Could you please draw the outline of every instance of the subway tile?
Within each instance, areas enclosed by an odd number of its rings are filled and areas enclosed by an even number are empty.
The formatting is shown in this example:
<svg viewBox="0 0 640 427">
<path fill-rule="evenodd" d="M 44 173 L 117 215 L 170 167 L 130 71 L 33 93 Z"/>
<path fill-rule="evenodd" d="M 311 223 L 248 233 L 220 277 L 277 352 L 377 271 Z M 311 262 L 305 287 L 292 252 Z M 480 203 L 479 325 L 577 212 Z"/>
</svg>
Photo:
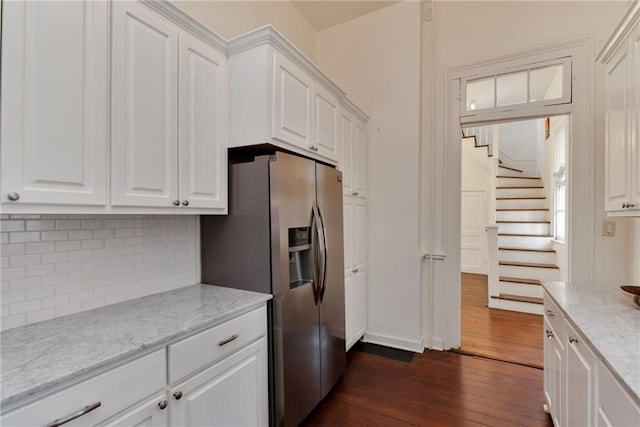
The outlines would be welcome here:
<svg viewBox="0 0 640 427">
<path fill-rule="evenodd" d="M 25 301 L 26 299 L 26 292 L 24 291 L 16 291 L 14 292 L 4 293 L 1 295 L 0 302 L 3 305 L 7 305 Z"/>
<path fill-rule="evenodd" d="M 74 292 L 69 294 L 69 302 L 74 302 L 86 300 L 93 297 L 93 291 L 91 290 L 79 290 L 81 291 Z"/>
<path fill-rule="evenodd" d="M 41 300 L 34 300 L 32 301 L 26 301 L 18 303 L 12 304 L 10 306 L 10 313 L 12 316 L 33 311 L 39 310 L 41 307 Z"/>
<path fill-rule="evenodd" d="M 41 277 L 29 277 L 31 278 L 16 279 L 10 281 L 10 287 L 11 291 L 19 291 L 31 289 L 36 288 L 42 286 L 42 282 Z"/>
<path fill-rule="evenodd" d="M 111 238 L 115 237 L 115 229 L 103 229 L 99 230 L 93 230 L 93 235 L 94 239 L 102 239 Z"/>
<path fill-rule="evenodd" d="M 15 268 L 11 268 L 3 269 L 1 273 L 3 281 L 4 280 L 10 280 L 24 278 L 26 273 L 25 272 L 25 267 L 17 267 Z"/>
<path fill-rule="evenodd" d="M 104 227 L 106 229 L 112 229 L 123 228 L 125 224 L 125 221 L 120 219 L 115 219 L 113 220 L 105 220 Z"/>
<path fill-rule="evenodd" d="M 130 238 L 126 238 L 125 244 L 127 245 L 125 246 L 137 246 L 142 245 L 144 241 L 143 238 L 144 237 L 128 237 Z"/>
<path fill-rule="evenodd" d="M 3 220 L 1 221 L 0 222 L 0 231 L 7 232 L 25 231 L 25 221 L 21 220 Z"/>
<path fill-rule="evenodd" d="M 81 228 L 82 222 L 81 220 L 67 219 L 69 220 L 56 220 L 55 222 L 55 226 L 57 230 L 76 230 Z"/>
<path fill-rule="evenodd" d="M 82 263 L 79 261 L 72 261 L 68 262 L 58 263 L 55 264 L 56 268 L 56 273 L 62 273 L 80 270 L 82 269 Z"/>
<path fill-rule="evenodd" d="M 122 255 L 129 256 L 135 254 L 135 248 L 131 246 L 127 246 L 125 247 L 120 247 L 115 249 L 116 255 Z"/>
<path fill-rule="evenodd" d="M 105 248 L 112 248 L 121 247 L 125 245 L 125 239 L 123 238 L 114 238 L 112 239 L 105 239 L 104 244 Z"/>
<path fill-rule="evenodd" d="M 55 220 L 26 220 L 26 231 L 42 231 L 55 230 Z"/>
<path fill-rule="evenodd" d="M 76 303 L 67 304 L 60 306 L 55 307 L 56 316 L 58 317 L 76 313 L 82 311 L 82 306 L 80 302 L 74 302 Z"/>
<path fill-rule="evenodd" d="M 105 258 L 110 257 L 115 255 L 115 249 L 113 248 L 105 248 L 103 249 L 95 249 L 94 252 L 94 258 Z"/>
<path fill-rule="evenodd" d="M 105 220 L 91 219 L 89 220 L 83 220 L 82 223 L 82 229 L 103 229 L 105 226 Z"/>
<path fill-rule="evenodd" d="M 104 248 L 105 242 L 104 244 L 104 240 L 100 239 L 96 240 L 83 240 L 81 246 L 82 249 L 99 249 Z"/>
<path fill-rule="evenodd" d="M 33 254 L 35 255 L 17 255 L 9 257 L 9 264 L 11 268 L 16 267 L 36 265 L 40 264 L 41 260 L 41 255 Z"/>
<path fill-rule="evenodd" d="M 167 218 L 165 219 L 161 219 L 160 224 L 161 227 L 168 227 L 175 226 L 175 218 Z"/>
<path fill-rule="evenodd" d="M 69 281 L 84 281 L 92 278 L 94 274 L 93 270 L 81 270 L 77 271 L 69 272 Z"/>
<path fill-rule="evenodd" d="M 68 282 L 70 283 L 65 283 L 58 285 L 56 285 L 56 294 L 68 294 L 81 291 L 83 289 L 82 284 L 82 282 Z"/>
<path fill-rule="evenodd" d="M 26 254 L 25 253 L 25 244 L 21 243 L 17 244 L 11 244 L 3 245 L 0 249 L 2 253 L 3 256 L 22 255 Z"/>
<path fill-rule="evenodd" d="M 36 265 L 26 267 L 26 277 L 32 277 L 43 276 L 55 273 L 55 264 L 42 264 Z"/>
<path fill-rule="evenodd" d="M 143 226 L 148 228 L 149 227 L 159 227 L 160 225 L 160 219 L 157 219 L 154 218 L 150 219 L 144 219 L 143 222 Z"/>
<path fill-rule="evenodd" d="M 38 243 L 26 243 L 26 254 L 37 254 L 55 252 L 55 242 L 40 242 Z"/>
<path fill-rule="evenodd" d="M 93 230 L 70 230 L 69 233 L 69 239 L 72 240 L 83 240 L 92 239 L 94 238 L 93 234 Z"/>
<path fill-rule="evenodd" d="M 44 264 L 59 263 L 68 261 L 68 253 L 64 252 L 57 252 L 53 253 L 48 253 L 40 255 L 42 260 L 42 264 Z"/>
<path fill-rule="evenodd" d="M 56 245 L 56 252 L 64 252 L 71 251 L 80 250 L 82 246 L 81 241 L 63 241 L 59 242 L 56 242 L 55 247 Z"/>
<path fill-rule="evenodd" d="M 21 315 L 6 317 L 2 318 L 0 329 L 5 330 L 11 329 L 17 327 L 24 326 L 26 323 L 26 314 L 19 314 Z"/>
<path fill-rule="evenodd" d="M 144 221 L 145 220 L 139 219 L 127 219 L 129 220 L 125 220 L 125 228 L 136 228 L 143 227 Z"/>
<path fill-rule="evenodd" d="M 26 293 L 26 299 L 28 300 L 48 298 L 55 295 L 55 286 L 45 286 L 27 290 Z"/>
<path fill-rule="evenodd" d="M 119 294 L 105 295 L 104 300 L 105 298 L 105 305 L 109 305 L 119 303 L 125 301 L 125 294 L 123 293 Z"/>
<path fill-rule="evenodd" d="M 5 244 L 9 243 L 9 233 L 7 232 L 1 232 L 0 235 L 0 242 L 1 244 Z"/>
<path fill-rule="evenodd" d="M 35 242 L 40 241 L 40 232 L 35 232 L 32 231 L 28 232 L 13 232 L 9 233 L 9 239 L 10 243 L 16 243 Z"/>
<path fill-rule="evenodd" d="M 55 317 L 55 308 L 49 308 L 47 309 L 43 309 L 27 313 L 26 314 L 26 320 L 28 324 L 35 323 L 51 319 Z"/>
<path fill-rule="evenodd" d="M 56 295 L 51 297 L 45 298 L 42 299 L 42 307 L 44 308 L 60 306 L 68 303 L 69 298 L 68 294 L 62 294 L 60 295 Z"/>
<path fill-rule="evenodd" d="M 11 220 L 21 220 L 36 219 L 40 219 L 42 215 L 36 214 L 11 214 L 10 217 Z"/>
<path fill-rule="evenodd" d="M 69 280 L 69 273 L 59 273 L 57 274 L 53 274 L 41 277 L 41 281 L 43 286 L 52 285 L 57 285 L 67 283 Z"/>
<path fill-rule="evenodd" d="M 88 310 L 101 307 L 105 305 L 105 298 L 103 297 L 95 297 L 82 301 L 82 306 L 83 310 Z"/>
<path fill-rule="evenodd" d="M 62 241 L 67 240 L 69 239 L 68 235 L 68 231 L 64 230 L 60 230 L 58 231 L 45 231 L 41 232 L 42 236 L 42 241 Z"/>
<path fill-rule="evenodd" d="M 71 261 L 79 261 L 88 260 L 93 258 L 93 249 L 82 249 L 84 250 L 79 250 L 71 251 L 68 253 L 70 262 Z"/>
<path fill-rule="evenodd" d="M 133 229 L 129 229 L 124 228 L 120 229 L 116 229 L 115 232 L 115 236 L 118 237 L 131 237 L 135 236 L 135 230 Z"/>
</svg>

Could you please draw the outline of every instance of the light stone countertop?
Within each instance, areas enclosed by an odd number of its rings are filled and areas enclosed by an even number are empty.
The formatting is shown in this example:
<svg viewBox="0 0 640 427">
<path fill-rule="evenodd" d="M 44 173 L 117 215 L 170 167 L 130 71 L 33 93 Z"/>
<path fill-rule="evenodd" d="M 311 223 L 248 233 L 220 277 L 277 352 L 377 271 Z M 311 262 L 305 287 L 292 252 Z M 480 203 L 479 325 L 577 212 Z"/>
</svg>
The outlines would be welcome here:
<svg viewBox="0 0 640 427">
<path fill-rule="evenodd" d="M 587 289 L 560 282 L 543 282 L 543 286 L 553 300 L 564 313 L 569 322 L 579 330 L 589 342 L 590 346 L 608 367 L 611 372 L 623 385 L 639 405 L 640 403 L 640 310 L 634 308 L 629 300 L 619 290 L 601 290 Z"/>
<path fill-rule="evenodd" d="M 198 284 L 133 300 L 4 331 L 0 335 L 0 381 L 1 387 L 0 408 L 13 407 L 16 402 L 53 391 L 75 383 L 93 374 L 132 359 L 138 354 L 142 355 L 258 307 L 270 299 L 272 295 L 209 285 Z"/>
</svg>

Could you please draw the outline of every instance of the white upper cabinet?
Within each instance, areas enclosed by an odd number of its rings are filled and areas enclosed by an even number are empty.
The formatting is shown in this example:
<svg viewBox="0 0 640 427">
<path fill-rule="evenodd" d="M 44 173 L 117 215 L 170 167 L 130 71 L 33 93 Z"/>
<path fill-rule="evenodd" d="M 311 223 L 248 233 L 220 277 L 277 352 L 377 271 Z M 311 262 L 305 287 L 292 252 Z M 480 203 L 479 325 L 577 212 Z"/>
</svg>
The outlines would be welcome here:
<svg viewBox="0 0 640 427">
<path fill-rule="evenodd" d="M 223 53 L 200 39 L 191 35 L 147 5 L 136 2 L 113 2 L 113 93 L 112 184 L 111 205 L 116 206 L 170 208 L 175 212 L 196 213 L 195 209 L 206 209 L 205 213 L 226 213 L 227 199 L 226 113 L 227 93 L 227 60 Z"/>
<path fill-rule="evenodd" d="M 192 208 L 205 208 L 226 209 L 227 197 L 227 152 L 226 137 L 227 71 L 227 58 L 223 53 L 194 37 L 184 34 L 180 34 L 180 78 L 179 89 L 180 97 L 179 120 L 179 171 L 180 175 L 179 190 L 182 206 L 186 203 Z"/>
<path fill-rule="evenodd" d="M 114 95 L 112 153 L 113 157 L 112 176 L 112 206 L 143 206 L 168 207 L 178 200 L 178 169 L 177 156 L 178 94 L 177 90 L 178 76 L 178 27 L 139 2 L 113 2 L 113 91 Z"/>
<path fill-rule="evenodd" d="M 26 206 L 37 204 L 52 204 L 102 206 L 106 205 L 107 183 L 108 71 L 108 22 L 109 4 L 105 2 L 84 1 L 72 2 L 3 2 L 2 22 L 1 147 L 1 199 L 5 213 L 18 212 Z"/>
<path fill-rule="evenodd" d="M 364 123 L 356 121 L 354 124 L 353 147 L 353 166 L 354 170 L 353 179 L 354 177 L 353 184 L 354 196 L 362 197 L 366 197 L 366 128 Z"/>
<path fill-rule="evenodd" d="M 363 113 L 354 105 L 346 99 L 342 101 L 344 105 L 340 110 L 339 116 L 338 143 L 339 162 L 338 166 L 343 172 L 343 195 L 366 198 L 366 140 L 367 136 L 366 125 L 368 117 Z"/>
<path fill-rule="evenodd" d="M 605 151 L 606 155 L 605 208 L 611 216 L 640 216 L 640 24 L 640 2 L 635 1 L 597 59 L 606 64 L 606 93 L 605 116 L 606 128 Z"/>
<path fill-rule="evenodd" d="M 339 112 L 339 103 L 345 94 L 298 50 L 272 27 L 267 26 L 229 41 L 229 147 L 237 147 L 266 144 L 335 164 L 338 158 Z"/>
</svg>

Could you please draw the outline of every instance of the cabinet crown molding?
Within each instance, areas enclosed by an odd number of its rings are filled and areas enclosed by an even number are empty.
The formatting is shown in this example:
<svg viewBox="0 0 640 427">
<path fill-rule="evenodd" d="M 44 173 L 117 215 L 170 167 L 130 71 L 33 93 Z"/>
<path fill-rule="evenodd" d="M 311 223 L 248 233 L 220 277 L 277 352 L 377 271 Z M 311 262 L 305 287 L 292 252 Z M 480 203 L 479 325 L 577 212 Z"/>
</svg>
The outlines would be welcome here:
<svg viewBox="0 0 640 427">
<path fill-rule="evenodd" d="M 345 97 L 340 99 L 340 105 L 363 122 L 366 123 L 369 121 L 369 116 L 365 113 L 349 99 Z"/>
<path fill-rule="evenodd" d="M 634 28 L 640 21 L 640 0 L 634 0 L 627 12 L 594 61 L 607 64 L 621 45 L 623 45 L 627 38 Z"/>
<path fill-rule="evenodd" d="M 226 54 L 228 50 L 227 45 L 227 41 L 208 27 L 192 17 L 169 0 L 139 0 L 147 6 L 199 38 L 212 45 L 217 49 Z"/>
<path fill-rule="evenodd" d="M 283 54 L 319 82 L 336 97 L 340 100 L 345 97 L 345 92 L 339 87 L 316 66 L 312 61 L 271 25 L 267 25 L 238 36 L 227 41 L 227 55 L 231 56 L 262 45 L 269 44 Z"/>
</svg>

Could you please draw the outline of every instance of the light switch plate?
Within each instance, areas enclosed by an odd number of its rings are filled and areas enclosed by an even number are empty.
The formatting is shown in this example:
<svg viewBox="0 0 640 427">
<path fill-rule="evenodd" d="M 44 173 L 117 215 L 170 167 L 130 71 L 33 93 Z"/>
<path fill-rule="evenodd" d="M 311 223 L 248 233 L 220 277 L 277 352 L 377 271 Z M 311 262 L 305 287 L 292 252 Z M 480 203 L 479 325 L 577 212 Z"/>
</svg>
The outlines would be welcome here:
<svg viewBox="0 0 640 427">
<path fill-rule="evenodd" d="M 602 224 L 602 236 L 611 237 L 615 237 L 616 223 L 615 221 L 608 221 L 604 220 Z"/>
</svg>

